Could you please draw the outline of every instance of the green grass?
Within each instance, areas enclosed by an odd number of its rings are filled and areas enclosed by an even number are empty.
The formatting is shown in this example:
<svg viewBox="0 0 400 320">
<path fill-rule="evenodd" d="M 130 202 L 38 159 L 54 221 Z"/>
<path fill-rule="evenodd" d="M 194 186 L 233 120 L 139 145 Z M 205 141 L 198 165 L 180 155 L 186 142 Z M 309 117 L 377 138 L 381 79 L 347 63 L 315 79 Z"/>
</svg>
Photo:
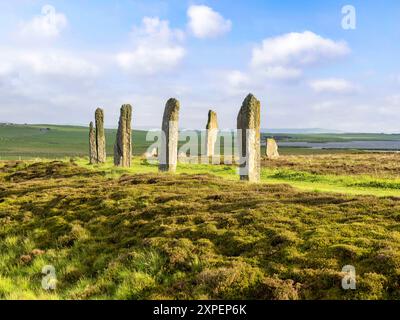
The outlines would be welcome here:
<svg viewBox="0 0 400 320">
<path fill-rule="evenodd" d="M 8 126 L 0 125 L 0 156 L 2 160 L 19 159 L 25 160 L 37 158 L 43 158 L 54 159 L 75 156 L 86 156 L 88 152 L 88 128 L 76 126 L 63 126 L 45 125 L 14 125 Z M 136 154 L 140 154 L 144 153 L 150 144 L 145 141 L 146 131 L 133 131 L 133 142 Z M 116 130 L 112 129 L 105 129 L 108 154 L 112 154 L 115 140 Z M 51 129 L 47 131 L 42 130 L 47 128 Z"/>
<path fill-rule="evenodd" d="M 382 197 L 391 196 L 400 197 L 400 179 L 379 179 L 369 176 L 348 176 L 326 175 L 311 174 L 306 172 L 291 170 L 272 170 L 264 169 L 262 173 L 262 180 L 271 183 L 287 183 L 301 190 L 321 192 L 329 192 L 356 195 L 373 195 Z"/>
<path fill-rule="evenodd" d="M 263 167 L 261 174 L 261 182 L 271 184 L 288 184 L 301 190 L 309 191 L 339 193 L 355 195 L 395 196 L 400 197 L 400 178 L 381 178 L 365 175 L 341 175 L 313 174 L 305 171 L 301 171 Z M 199 164 L 179 163 L 177 169 L 177 174 L 211 174 L 228 180 L 239 181 L 236 167 L 231 165 L 217 165 Z M 153 173 L 158 173 L 158 168 L 157 164 L 150 164 L 144 159 L 135 156 L 131 168 L 118 168 L 114 167 L 111 159 L 105 164 L 94 166 L 95 170 L 100 169 L 109 177 L 117 178 L 124 174 Z M 76 159 L 76 163 L 85 168 L 90 170 L 92 167 L 85 158 Z"/>
<path fill-rule="evenodd" d="M 239 182 L 236 166 L 179 163 L 176 174 L 159 174 L 157 165 L 136 156 L 130 169 L 114 167 L 110 157 L 105 165 L 89 166 L 87 158 L 87 129 L 82 127 L 38 125 L 34 126 L 0 126 L 0 160 L 20 158 L 28 161 L 0 161 L 0 299 L 400 299 L 400 293 L 400 184 L 399 155 L 391 153 L 384 154 L 356 153 L 350 150 L 315 150 L 296 148 L 281 148 L 281 154 L 293 154 L 273 161 L 263 159 L 260 185 Z M 348 264 L 355 265 L 357 274 L 357 291 L 341 290 L 341 268 Z M 41 289 L 42 269 L 46 265 L 54 265 L 57 276 L 57 290 L 52 292 Z M 134 154 L 142 154 L 147 148 L 144 131 L 133 131 Z M 112 154 L 115 130 L 106 130 L 108 155 Z M 340 135 L 344 139 L 361 140 L 359 135 Z M 330 136 L 314 135 L 306 138 L 329 140 Z M 385 140 L 379 135 L 369 135 L 368 139 Z M 64 159 L 54 162 L 47 160 L 53 158 Z M 39 128 L 51 128 L 44 132 Z"/>
<path fill-rule="evenodd" d="M 39 125 L 0 125 L 0 160 L 29 160 L 37 158 L 58 159 L 65 157 L 82 157 L 87 155 L 88 151 L 88 127 L 76 126 L 64 126 L 43 124 Z M 400 140 L 400 135 L 360 134 L 280 134 L 275 137 L 281 138 L 285 141 L 298 142 L 325 142 L 340 141 L 363 140 Z M 307 148 L 303 148 L 283 147 L 280 151 L 282 155 L 293 154 L 297 155 L 306 154 L 345 154 L 359 152 L 354 150 L 322 150 Z M 132 137 L 134 155 L 142 155 L 152 143 L 146 141 L 146 131 L 137 130 L 133 130 Z M 113 146 L 115 141 L 116 129 L 106 129 L 107 154 L 113 154 Z M 185 142 L 181 140 L 181 145 Z M 42 130 L 47 128 L 51 130 Z M 261 151 L 264 152 L 264 146 Z"/>
<path fill-rule="evenodd" d="M 76 162 L 10 162 L 0 164 L 0 299 L 396 299 L 400 298 L 399 274 L 400 270 L 400 198 L 365 196 L 301 191 L 284 184 L 251 184 L 222 178 L 234 178 L 234 168 L 225 166 L 215 166 L 213 174 L 157 174 L 155 165 L 140 165 L 140 159 L 136 159 L 131 174 L 107 165 L 87 168 L 83 159 Z M 54 265 L 57 278 L 57 289 L 52 293 L 41 288 L 42 270 L 44 265 Z M 357 290 L 346 291 L 341 288 L 342 266 L 353 265 L 357 273 Z M 290 172 L 266 171 L 269 175 L 298 182 L 315 179 L 309 175 Z M 206 166 L 191 166 L 194 171 L 211 170 Z M 187 165 L 181 165 L 178 172 L 187 172 Z"/>
</svg>

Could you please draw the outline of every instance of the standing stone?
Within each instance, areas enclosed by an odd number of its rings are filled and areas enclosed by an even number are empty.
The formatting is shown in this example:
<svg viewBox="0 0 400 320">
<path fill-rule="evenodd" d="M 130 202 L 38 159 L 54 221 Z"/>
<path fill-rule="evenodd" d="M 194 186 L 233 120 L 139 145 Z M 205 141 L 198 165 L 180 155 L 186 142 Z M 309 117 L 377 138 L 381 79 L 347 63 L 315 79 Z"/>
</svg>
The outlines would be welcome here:
<svg viewBox="0 0 400 320">
<path fill-rule="evenodd" d="M 217 114 L 213 111 L 209 110 L 208 116 L 208 120 L 206 128 L 206 157 L 210 157 L 214 156 L 215 152 L 215 145 L 217 140 L 218 132 Z"/>
<path fill-rule="evenodd" d="M 266 155 L 268 159 L 278 159 L 279 157 L 278 146 L 275 140 L 276 139 L 268 138 L 266 140 Z"/>
<path fill-rule="evenodd" d="M 249 94 L 244 101 L 237 117 L 238 140 L 239 162 L 239 169 L 240 179 L 252 182 L 256 182 L 260 180 L 260 102 L 251 94 Z"/>
<path fill-rule="evenodd" d="M 90 122 L 89 131 L 89 154 L 90 164 L 94 164 L 97 163 L 97 159 L 96 140 L 95 130 L 94 127 L 93 122 Z"/>
<path fill-rule="evenodd" d="M 105 163 L 106 161 L 106 144 L 104 126 L 104 112 L 102 109 L 98 108 L 95 113 L 96 135 L 96 142 L 97 158 L 97 162 L 100 163 Z"/>
<path fill-rule="evenodd" d="M 180 104 L 178 100 L 172 98 L 167 101 L 163 117 L 162 128 L 162 133 L 160 150 L 159 155 L 159 170 L 165 172 L 175 172 L 177 164 L 178 142 L 178 127 Z"/>
<path fill-rule="evenodd" d="M 120 116 L 118 129 L 117 133 L 116 140 L 114 147 L 114 163 L 116 166 L 127 167 L 131 166 L 132 147 L 131 134 L 131 129 L 132 109 L 131 105 L 127 104 L 122 106 L 120 112 Z"/>
</svg>

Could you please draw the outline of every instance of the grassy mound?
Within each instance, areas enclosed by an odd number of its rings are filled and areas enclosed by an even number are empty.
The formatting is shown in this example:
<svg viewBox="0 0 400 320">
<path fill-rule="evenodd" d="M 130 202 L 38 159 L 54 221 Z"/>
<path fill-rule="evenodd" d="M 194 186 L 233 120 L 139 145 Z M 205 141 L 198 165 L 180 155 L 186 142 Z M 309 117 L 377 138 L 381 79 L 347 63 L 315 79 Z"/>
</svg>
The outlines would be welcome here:
<svg viewBox="0 0 400 320">
<path fill-rule="evenodd" d="M 106 176 L 100 169 L 92 170 L 66 162 L 54 162 L 29 164 L 16 162 L 0 165 L 0 298 L 5 299 L 212 299 L 377 299 L 400 298 L 400 199 L 354 196 L 306 192 L 301 192 L 287 185 L 252 185 L 205 174 L 191 175 L 146 174 L 124 175 L 118 179 Z M 357 289 L 348 291 L 341 289 L 342 267 L 351 264 L 357 269 Z M 57 278 L 57 289 L 52 293 L 41 288 L 42 268 L 46 265 L 54 265 Z"/>
<path fill-rule="evenodd" d="M 338 154 L 316 155 L 308 155 L 284 156 L 275 160 L 263 159 L 262 165 L 269 168 L 295 170 L 306 172 L 313 174 L 326 175 L 349 175 L 353 176 L 364 175 L 372 176 L 378 178 L 400 178 L 400 153 L 382 152 L 380 153 Z"/>
</svg>

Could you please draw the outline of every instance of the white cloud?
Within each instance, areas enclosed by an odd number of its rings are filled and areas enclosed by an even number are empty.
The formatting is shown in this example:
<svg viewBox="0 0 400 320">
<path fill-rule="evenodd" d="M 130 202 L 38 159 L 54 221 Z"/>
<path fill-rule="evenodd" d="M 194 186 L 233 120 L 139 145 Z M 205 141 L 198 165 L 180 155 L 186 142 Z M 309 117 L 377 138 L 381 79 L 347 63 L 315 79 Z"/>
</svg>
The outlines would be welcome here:
<svg viewBox="0 0 400 320">
<path fill-rule="evenodd" d="M 335 101 L 322 101 L 324 102 L 319 102 L 313 105 L 312 106 L 311 108 L 315 111 L 328 111 L 335 110 L 340 107 L 343 106 L 343 102 Z"/>
<path fill-rule="evenodd" d="M 330 39 L 324 38 L 310 31 L 306 31 L 302 33 L 289 33 L 277 37 L 265 39 L 260 46 L 258 46 L 253 49 L 251 65 L 255 68 L 263 68 L 271 66 L 292 67 L 300 67 L 310 65 L 345 56 L 350 53 L 350 49 L 345 42 L 336 42 Z"/>
<path fill-rule="evenodd" d="M 84 77 L 96 75 L 99 71 L 98 67 L 82 58 L 75 56 L 72 54 L 61 52 L 38 52 L 19 55 L 20 60 L 32 69 L 36 74 L 43 75 L 58 75 L 74 77 Z"/>
<path fill-rule="evenodd" d="M 311 81 L 309 84 L 312 89 L 316 92 L 320 93 L 324 92 L 329 93 L 341 93 L 345 94 L 357 92 L 359 88 L 354 84 L 346 80 L 342 79 L 332 78 L 328 78 L 330 79 L 323 79 Z"/>
<path fill-rule="evenodd" d="M 131 73 L 138 74 L 156 74 L 154 73 L 169 71 L 178 65 L 184 57 L 186 53 L 186 49 L 179 44 L 184 38 L 184 33 L 178 29 L 170 29 L 168 21 L 157 18 L 144 17 L 140 27 L 134 27 L 132 35 L 135 46 L 134 50 L 121 52 L 116 55 L 116 60 L 121 68 Z"/>
<path fill-rule="evenodd" d="M 136 26 L 133 27 L 132 36 L 135 41 L 145 42 L 148 43 L 153 44 L 157 42 L 164 44 L 168 44 L 173 41 L 183 41 L 185 36 L 183 31 L 179 29 L 171 29 L 168 20 L 161 20 L 157 17 L 144 17 L 142 20 L 142 25 L 138 27 Z"/>
<path fill-rule="evenodd" d="M 394 95 L 387 96 L 377 110 L 380 114 L 392 116 L 397 116 L 399 111 L 400 105 L 400 94 L 396 94 Z"/>
<path fill-rule="evenodd" d="M 220 73 L 218 78 L 225 92 L 229 94 L 243 94 L 248 91 L 255 91 L 264 90 L 266 85 L 285 83 L 296 81 L 302 76 L 302 70 L 291 68 L 285 68 L 277 66 L 278 67 L 269 67 L 265 70 L 249 70 L 245 72 L 237 70 L 224 71 Z"/>
<path fill-rule="evenodd" d="M 214 38 L 222 35 L 229 32 L 232 27 L 232 23 L 230 20 L 226 19 L 220 14 L 211 8 L 207 6 L 201 5 L 191 5 L 188 10 L 187 13 L 189 20 L 188 26 L 194 36 L 202 39 L 207 38 Z"/>
<path fill-rule="evenodd" d="M 16 72 L 22 75 L 28 73 L 39 76 L 56 76 L 79 77 L 85 77 L 97 75 L 100 69 L 94 64 L 82 58 L 67 52 L 59 50 L 45 50 L 41 51 L 18 49 L 11 49 L 1 48 L 0 59 L 2 63 L 0 66 L 0 73 L 7 71 L 9 73 Z"/>
<path fill-rule="evenodd" d="M 248 77 L 260 83 L 264 81 L 273 82 L 286 82 L 291 83 L 301 79 L 304 73 L 305 67 L 341 57 L 350 53 L 350 50 L 345 42 L 336 42 L 332 40 L 324 38 L 310 31 L 306 31 L 302 33 L 290 33 L 270 38 L 263 40 L 261 44 L 253 48 L 249 71 L 247 71 Z"/>
<path fill-rule="evenodd" d="M 226 73 L 226 79 L 231 86 L 236 87 L 242 86 L 244 85 L 248 85 L 250 80 L 248 76 L 244 73 L 240 71 L 236 70 L 234 70 Z"/>
<path fill-rule="evenodd" d="M 59 49 L 53 46 L 42 47 L 36 40 L 58 37 L 63 29 L 67 26 L 68 22 L 66 16 L 62 13 L 58 13 L 54 7 L 50 5 L 44 5 L 41 10 L 41 15 L 35 16 L 31 20 L 19 23 L 19 34 L 28 40 L 32 39 L 32 42 L 28 41 L 23 43 L 23 45 L 5 46 L 0 48 L 0 74 L 17 74 L 23 77 L 26 75 L 35 76 L 55 76 L 78 77 L 86 77 L 98 74 L 98 67 L 87 59 L 83 58 L 81 54 L 74 53 Z"/>
<path fill-rule="evenodd" d="M 261 88 L 267 83 L 274 83 L 289 82 L 298 80 L 303 74 L 301 69 L 281 67 L 282 66 L 271 66 L 261 70 L 250 69 L 245 72 L 238 70 L 233 70 L 222 72 L 222 76 L 221 80 L 229 86 L 233 89 L 239 89 L 252 88 Z"/>
<path fill-rule="evenodd" d="M 66 27 L 68 23 L 67 19 L 65 15 L 61 13 L 57 13 L 54 7 L 49 5 L 42 6 L 41 15 L 35 17 L 31 20 L 26 22 L 22 22 L 20 26 L 20 35 L 27 37 L 53 38 L 59 36 L 62 30 Z"/>
<path fill-rule="evenodd" d="M 394 95 L 393 95 L 386 97 L 386 103 L 390 105 L 399 107 L 400 105 L 400 95 L 398 94 Z"/>
<path fill-rule="evenodd" d="M 263 73 L 265 78 L 269 79 L 278 80 L 294 80 L 300 78 L 302 75 L 302 70 L 296 68 L 292 68 L 279 66 L 271 66 L 264 69 L 266 70 L 261 70 L 260 73 Z"/>
<path fill-rule="evenodd" d="M 0 76 L 6 76 L 10 74 L 13 70 L 13 65 L 9 62 L 4 60 L 0 62 Z"/>
<path fill-rule="evenodd" d="M 142 74 L 153 74 L 170 70 L 177 66 L 185 54 L 185 50 L 181 47 L 177 46 L 173 47 L 164 47 L 153 50 L 151 48 L 144 46 L 139 46 L 132 52 L 122 52 L 117 55 L 117 61 L 122 68 L 133 73 Z"/>
</svg>

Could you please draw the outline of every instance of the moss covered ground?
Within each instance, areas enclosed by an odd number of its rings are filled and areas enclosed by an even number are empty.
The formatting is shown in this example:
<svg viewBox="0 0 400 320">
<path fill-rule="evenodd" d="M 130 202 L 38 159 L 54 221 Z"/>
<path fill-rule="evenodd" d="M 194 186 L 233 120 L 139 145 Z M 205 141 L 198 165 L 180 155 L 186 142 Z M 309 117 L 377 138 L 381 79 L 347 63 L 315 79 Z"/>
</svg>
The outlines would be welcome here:
<svg viewBox="0 0 400 320">
<path fill-rule="evenodd" d="M 0 299 L 395 299 L 400 298 L 400 197 L 352 194 L 359 186 L 343 186 L 348 192 L 340 193 L 304 190 L 279 182 L 310 183 L 329 185 L 324 179 L 342 179 L 336 186 L 365 179 L 395 182 L 383 176 L 363 175 L 357 180 L 353 176 L 314 172 L 301 168 L 297 175 L 288 166 L 263 168 L 263 184 L 238 183 L 234 167 L 181 164 L 176 175 L 158 174 L 156 166 L 136 157 L 132 169 L 115 169 L 110 165 L 89 167 L 85 160 L 30 162 L 0 162 Z M 344 265 L 354 265 L 357 273 L 357 290 L 343 290 L 341 286 Z M 57 288 L 53 292 L 42 289 L 42 267 L 53 264 L 56 272 Z M 387 190 L 381 184 L 359 190 Z"/>
</svg>

